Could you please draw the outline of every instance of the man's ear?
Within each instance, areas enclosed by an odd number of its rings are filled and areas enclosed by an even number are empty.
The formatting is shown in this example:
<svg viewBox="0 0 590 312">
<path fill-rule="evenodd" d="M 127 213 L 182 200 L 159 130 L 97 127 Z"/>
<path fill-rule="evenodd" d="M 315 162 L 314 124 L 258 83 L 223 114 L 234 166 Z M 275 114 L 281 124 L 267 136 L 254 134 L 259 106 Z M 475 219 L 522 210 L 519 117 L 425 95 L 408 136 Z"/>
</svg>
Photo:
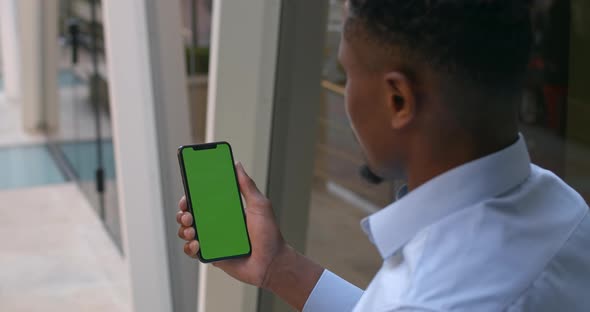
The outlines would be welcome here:
<svg viewBox="0 0 590 312">
<path fill-rule="evenodd" d="M 407 76 L 400 72 L 390 72 L 385 75 L 385 78 L 389 92 L 388 107 L 391 113 L 391 126 L 395 129 L 400 129 L 405 127 L 412 121 L 415 116 L 416 110 L 416 97 L 412 83 Z"/>
</svg>

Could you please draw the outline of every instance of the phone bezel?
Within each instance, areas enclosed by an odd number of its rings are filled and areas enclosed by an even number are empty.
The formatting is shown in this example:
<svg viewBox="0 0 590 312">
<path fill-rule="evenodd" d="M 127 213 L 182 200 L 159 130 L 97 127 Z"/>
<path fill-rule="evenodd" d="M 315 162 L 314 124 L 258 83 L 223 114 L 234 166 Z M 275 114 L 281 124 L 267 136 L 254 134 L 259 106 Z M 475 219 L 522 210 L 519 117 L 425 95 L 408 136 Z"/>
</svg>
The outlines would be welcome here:
<svg viewBox="0 0 590 312">
<path fill-rule="evenodd" d="M 228 142 L 222 141 L 218 142 L 208 143 L 203 144 L 187 145 L 180 146 L 177 151 L 178 161 L 179 159 L 180 168 L 187 204 L 188 211 L 190 212 L 194 220 L 195 216 L 191 201 L 190 193 L 188 186 L 185 167 L 184 168 L 183 150 L 186 149 L 201 150 L 214 149 L 221 145 L 226 145 L 228 146 L 231 159 L 231 164 L 235 179 L 237 190 L 238 188 L 239 200 L 245 226 L 246 224 L 246 233 L 248 241 L 249 249 L 248 253 L 211 259 L 207 259 L 203 257 L 200 248 L 197 254 L 199 261 L 206 263 L 251 256 L 252 251 L 252 247 L 247 224 L 247 217 L 245 212 L 238 180 L 233 153 L 231 146 Z M 196 226 L 196 222 L 193 221 L 193 227 L 195 231 L 195 239 L 198 240 L 198 230 Z"/>
</svg>

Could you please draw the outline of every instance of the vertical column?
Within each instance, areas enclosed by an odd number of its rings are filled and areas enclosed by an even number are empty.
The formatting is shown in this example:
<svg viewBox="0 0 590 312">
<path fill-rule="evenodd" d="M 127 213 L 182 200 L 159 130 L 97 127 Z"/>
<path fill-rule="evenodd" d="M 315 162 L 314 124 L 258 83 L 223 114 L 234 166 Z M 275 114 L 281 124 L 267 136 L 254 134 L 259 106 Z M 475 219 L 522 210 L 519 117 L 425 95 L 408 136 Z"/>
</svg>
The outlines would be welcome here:
<svg viewBox="0 0 590 312">
<path fill-rule="evenodd" d="M 20 89 L 23 114 L 23 124 L 26 130 L 31 131 L 45 130 L 50 131 L 57 129 L 59 121 L 57 70 L 58 64 L 57 58 L 58 52 L 57 32 L 58 26 L 58 0 L 20 0 L 18 4 L 19 18 L 18 26 L 20 41 L 20 54 L 21 60 Z"/>
<path fill-rule="evenodd" d="M 207 128 L 206 141 L 226 140 L 231 143 L 237 160 L 241 161 L 258 185 L 266 185 L 268 173 L 272 117 L 273 108 L 280 8 L 281 0 L 251 0 L 247 1 L 215 0 L 213 10 Z M 257 311 L 258 290 L 253 287 L 245 285 L 232 279 L 222 272 L 209 265 L 201 265 L 198 304 L 200 312 L 215 311 Z"/>
<path fill-rule="evenodd" d="M 320 85 L 324 51 L 324 41 L 328 4 L 328 0 L 297 0 L 295 1 L 283 1 L 281 12 L 279 50 L 277 65 L 273 119 L 270 167 L 268 178 L 268 194 L 273 204 L 283 236 L 293 247 L 303 253 L 306 246 L 314 163 L 317 122 L 320 110 L 321 90 Z M 290 311 L 286 304 L 269 293 L 263 292 L 260 297 L 259 312 L 274 311 Z"/>
<path fill-rule="evenodd" d="M 15 102 L 20 98 L 20 51 L 19 36 L 17 24 L 18 18 L 18 0 L 0 0 L 0 45 L 2 61 L 2 76 L 4 83 L 4 91 L 7 99 L 11 102 Z"/>
<path fill-rule="evenodd" d="M 327 1 L 308 0 L 288 1 L 270 0 L 240 1 L 216 0 L 214 4 L 211 60 L 207 133 L 207 140 L 227 140 L 233 144 L 237 159 L 241 160 L 259 186 L 266 186 L 267 195 L 271 198 L 282 232 L 290 243 L 300 250 L 304 250 L 307 230 L 309 198 L 311 189 L 316 123 L 312 122 L 319 112 L 320 89 L 320 79 Z M 259 293 L 254 289 L 234 281 L 223 273 L 209 266 L 202 265 L 200 278 L 199 311 L 285 311 L 289 308 L 269 293 Z"/>
<path fill-rule="evenodd" d="M 42 111 L 43 113 L 41 118 L 43 127 L 46 131 L 53 132 L 57 130 L 59 126 L 60 115 L 59 96 L 58 70 L 59 64 L 58 60 L 59 48 L 58 40 L 59 4 L 59 0 L 38 0 L 42 5 L 42 23 L 41 27 L 42 39 L 42 47 L 41 51 L 43 79 L 42 87 L 43 93 L 43 98 L 41 99 Z"/>
<path fill-rule="evenodd" d="M 103 0 L 103 8 L 108 72 L 110 84 L 109 92 L 112 113 L 120 211 L 125 252 L 129 265 L 134 310 L 144 312 L 195 311 L 197 263 L 183 255 L 181 241 L 176 237 L 175 210 L 182 191 L 176 154 L 176 147 L 190 142 L 187 97 L 187 87 L 180 27 L 180 7 L 178 1 L 141 0 Z"/>
<path fill-rule="evenodd" d="M 190 122 L 196 122 L 189 119 L 189 105 L 195 105 L 188 102 L 188 86 L 183 42 L 182 42 L 180 1 L 172 1 L 150 0 L 146 2 L 149 36 L 149 53 L 152 69 L 152 82 L 154 93 L 159 156 L 162 185 L 164 214 L 170 272 L 173 307 L 174 312 L 194 312 L 196 308 L 195 298 L 197 294 L 198 280 L 198 261 L 187 257 L 183 252 L 183 242 L 177 236 L 178 225 L 174 219 L 178 201 L 183 193 L 182 183 L 176 151 L 179 146 L 188 144 L 192 141 Z"/>
</svg>

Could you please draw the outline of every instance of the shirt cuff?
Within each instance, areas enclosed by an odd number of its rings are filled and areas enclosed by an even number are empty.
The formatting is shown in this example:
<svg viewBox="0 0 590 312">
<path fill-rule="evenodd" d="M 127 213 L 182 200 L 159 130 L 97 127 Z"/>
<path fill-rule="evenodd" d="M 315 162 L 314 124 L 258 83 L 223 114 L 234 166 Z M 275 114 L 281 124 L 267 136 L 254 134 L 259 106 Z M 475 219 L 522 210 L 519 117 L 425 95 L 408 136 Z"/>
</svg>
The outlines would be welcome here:
<svg viewBox="0 0 590 312">
<path fill-rule="evenodd" d="M 303 312 L 339 312 L 352 311 L 363 294 L 362 290 L 329 271 L 325 269 L 320 278 L 312 291 L 303 308 Z"/>
</svg>

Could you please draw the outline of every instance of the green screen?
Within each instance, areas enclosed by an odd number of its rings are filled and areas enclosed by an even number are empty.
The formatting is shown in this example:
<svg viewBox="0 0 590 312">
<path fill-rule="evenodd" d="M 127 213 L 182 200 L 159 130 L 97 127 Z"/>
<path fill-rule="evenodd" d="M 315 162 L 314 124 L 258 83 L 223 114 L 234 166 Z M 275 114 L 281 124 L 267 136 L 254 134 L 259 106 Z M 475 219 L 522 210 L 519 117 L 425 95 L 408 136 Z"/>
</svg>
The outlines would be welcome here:
<svg viewBox="0 0 590 312">
<path fill-rule="evenodd" d="M 229 144 L 221 143 L 215 147 L 207 149 L 194 149 L 190 147 L 183 148 L 181 152 L 185 170 L 188 196 L 192 208 L 203 260 L 212 260 L 246 254 L 250 253 L 250 245 L 234 169 L 233 161 Z"/>
</svg>

